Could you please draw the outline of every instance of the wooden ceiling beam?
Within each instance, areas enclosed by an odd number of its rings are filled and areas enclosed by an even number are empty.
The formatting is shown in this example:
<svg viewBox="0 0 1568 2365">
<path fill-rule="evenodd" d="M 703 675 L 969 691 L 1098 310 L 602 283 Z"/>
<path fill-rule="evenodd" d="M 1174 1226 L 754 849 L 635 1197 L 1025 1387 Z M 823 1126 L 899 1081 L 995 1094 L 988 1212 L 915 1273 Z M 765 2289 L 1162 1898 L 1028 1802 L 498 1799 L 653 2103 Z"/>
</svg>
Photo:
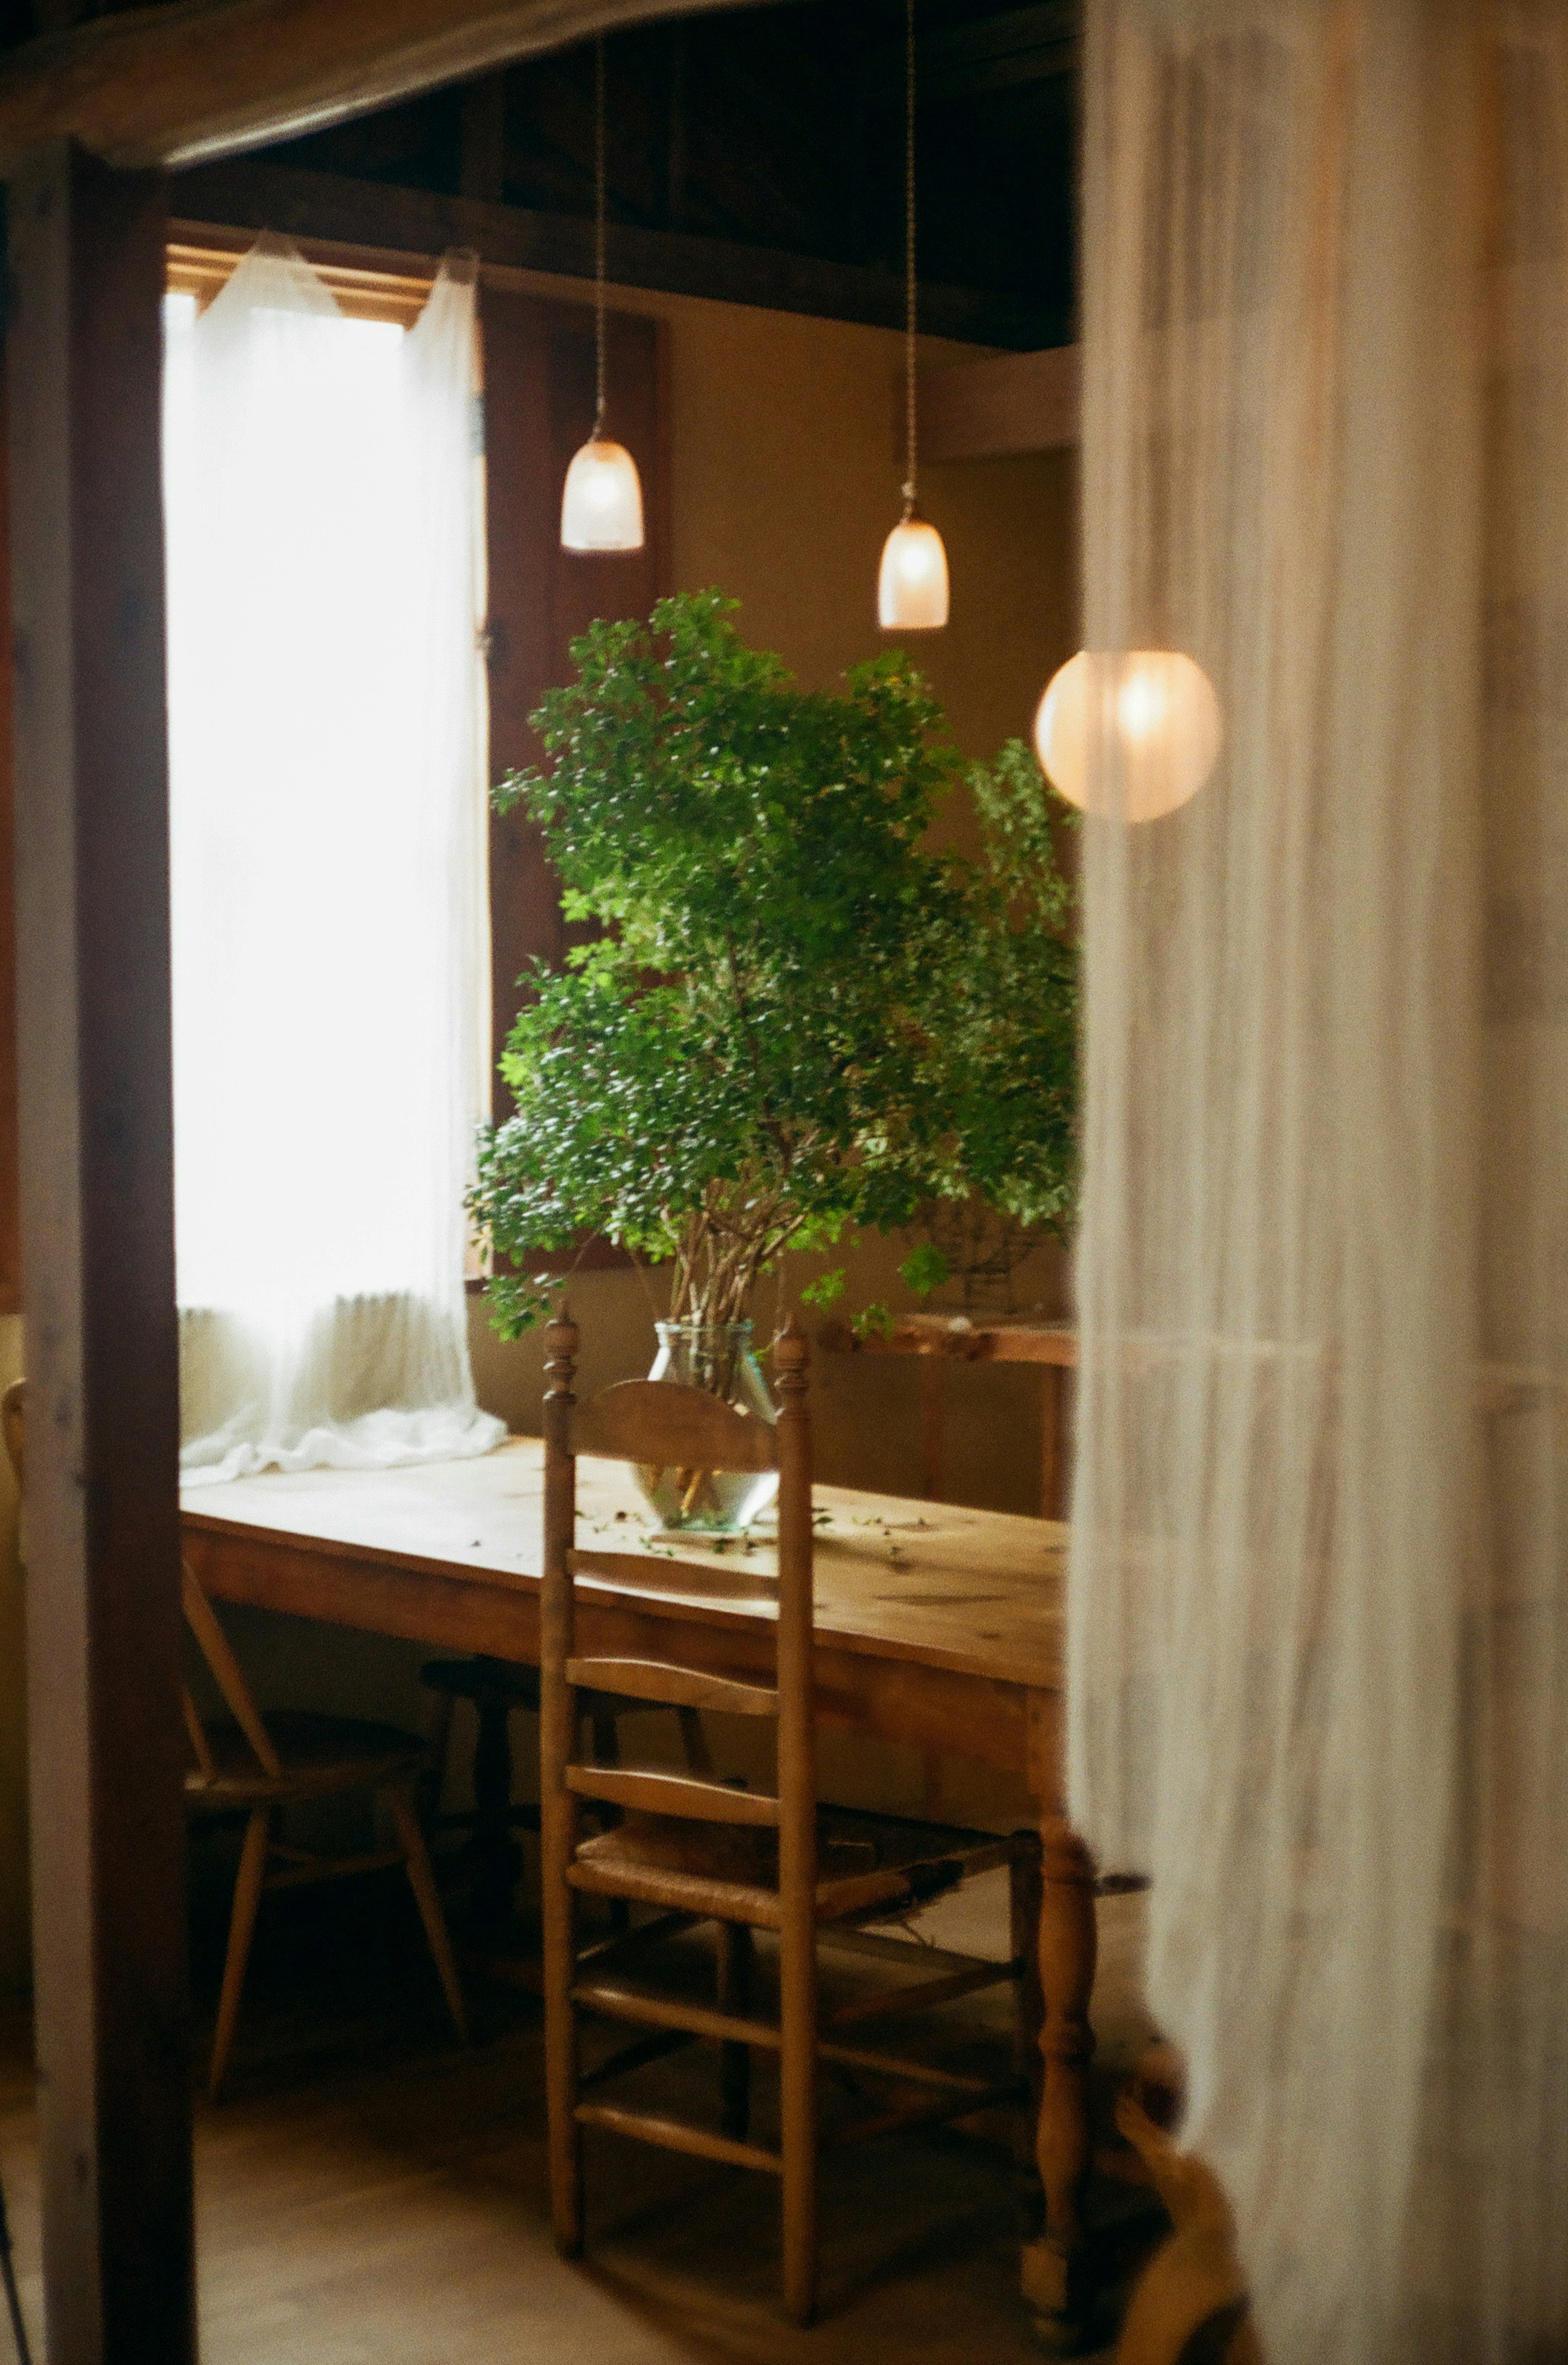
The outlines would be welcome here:
<svg viewBox="0 0 1568 2365">
<path fill-rule="evenodd" d="M 434 258 L 454 247 L 473 248 L 486 263 L 587 280 L 593 275 L 593 233 L 589 219 L 442 196 L 241 158 L 183 174 L 172 184 L 171 209 L 182 223 L 236 230 L 273 230 L 296 239 Z M 617 285 L 895 328 L 903 322 L 902 280 L 893 273 L 780 252 L 726 241 L 611 223 L 607 237 L 609 276 Z M 921 288 L 920 323 L 930 333 L 980 344 L 1031 347 L 1066 331 L 1043 306 L 1004 294 L 926 284 Z"/>
<path fill-rule="evenodd" d="M 108 163 L 125 166 L 175 165 L 230 154 L 314 129 L 614 27 L 733 1 L 622 0 L 175 0 L 100 18 L 27 42 L 0 64 L 0 169 L 39 142 L 67 136 Z"/>
</svg>

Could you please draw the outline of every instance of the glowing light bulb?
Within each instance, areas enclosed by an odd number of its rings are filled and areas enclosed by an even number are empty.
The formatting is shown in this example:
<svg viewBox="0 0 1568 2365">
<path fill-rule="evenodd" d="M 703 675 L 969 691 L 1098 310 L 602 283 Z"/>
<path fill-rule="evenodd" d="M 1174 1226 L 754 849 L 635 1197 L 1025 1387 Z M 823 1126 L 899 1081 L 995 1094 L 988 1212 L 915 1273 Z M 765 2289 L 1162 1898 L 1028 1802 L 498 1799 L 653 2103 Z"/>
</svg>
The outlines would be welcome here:
<svg viewBox="0 0 1568 2365">
<path fill-rule="evenodd" d="M 564 487 L 560 539 L 565 549 L 580 553 L 639 551 L 644 544 L 641 481 L 631 453 L 614 441 L 594 436 L 579 448 L 569 465 Z"/>
<path fill-rule="evenodd" d="M 1036 721 L 1036 745 L 1042 768 L 1059 792 L 1081 809 L 1140 822 L 1157 819 L 1186 803 L 1208 779 L 1221 749 L 1224 730 L 1218 699 L 1204 669 L 1183 653 L 1168 651 L 1081 652 L 1057 671 L 1042 698 Z"/>
<path fill-rule="evenodd" d="M 1164 684 L 1147 668 L 1140 668 L 1123 683 L 1116 699 L 1116 721 L 1125 738 L 1135 745 L 1151 737 L 1168 719 L 1170 702 Z"/>
<path fill-rule="evenodd" d="M 949 586 L 946 551 L 939 532 L 928 523 L 911 515 L 893 529 L 884 544 L 879 576 L 878 613 L 880 628 L 899 631 L 940 629 L 947 624 L 949 609 Z"/>
</svg>

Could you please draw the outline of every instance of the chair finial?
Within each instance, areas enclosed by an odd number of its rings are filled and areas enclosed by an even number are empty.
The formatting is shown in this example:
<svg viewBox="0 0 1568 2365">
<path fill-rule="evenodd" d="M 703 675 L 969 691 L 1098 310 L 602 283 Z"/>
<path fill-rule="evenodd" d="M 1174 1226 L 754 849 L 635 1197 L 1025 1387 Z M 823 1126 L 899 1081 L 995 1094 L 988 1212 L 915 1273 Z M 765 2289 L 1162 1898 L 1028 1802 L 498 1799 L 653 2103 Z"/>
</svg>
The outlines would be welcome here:
<svg viewBox="0 0 1568 2365">
<path fill-rule="evenodd" d="M 552 1384 L 551 1393 L 569 1393 L 574 1375 L 580 1333 L 564 1299 L 545 1328 L 545 1371 Z"/>
<path fill-rule="evenodd" d="M 793 1313 L 774 1341 L 773 1353 L 780 1389 L 789 1395 L 804 1393 L 811 1355 L 809 1340 L 797 1315 Z"/>
</svg>

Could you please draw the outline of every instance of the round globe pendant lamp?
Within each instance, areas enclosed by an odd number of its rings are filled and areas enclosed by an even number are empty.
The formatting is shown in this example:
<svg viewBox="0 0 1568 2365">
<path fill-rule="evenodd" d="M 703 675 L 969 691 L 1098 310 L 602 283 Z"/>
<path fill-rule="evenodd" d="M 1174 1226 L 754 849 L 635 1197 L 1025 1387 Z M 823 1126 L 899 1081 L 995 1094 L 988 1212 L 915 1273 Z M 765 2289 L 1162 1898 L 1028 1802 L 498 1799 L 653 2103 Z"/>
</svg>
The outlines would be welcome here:
<svg viewBox="0 0 1568 2365">
<path fill-rule="evenodd" d="M 561 541 L 565 550 L 578 553 L 633 552 L 643 548 L 644 538 L 642 496 L 638 471 L 631 453 L 603 433 L 606 405 L 606 175 L 604 39 L 596 39 L 595 83 L 596 262 L 595 279 L 596 332 L 596 410 L 591 436 L 572 457 L 566 476 L 562 501 Z"/>
<path fill-rule="evenodd" d="M 937 530 L 918 516 L 916 507 L 916 348 L 917 306 L 915 183 L 915 78 L 914 0 L 906 0 L 905 271 L 906 282 L 905 387 L 906 465 L 902 519 L 884 542 L 879 575 L 878 614 L 880 628 L 899 632 L 941 629 L 949 622 L 949 584 L 946 550 Z"/>
<path fill-rule="evenodd" d="M 1220 702 L 1207 676 L 1191 657 L 1176 651 L 1080 652 L 1057 671 L 1041 700 L 1035 725 L 1036 748 L 1045 774 L 1066 799 L 1082 810 L 1139 823 L 1156 820 L 1185 804 L 1210 778 L 1223 741 Z M 1109 758 L 1104 784 L 1095 779 L 1096 758 Z"/>
</svg>

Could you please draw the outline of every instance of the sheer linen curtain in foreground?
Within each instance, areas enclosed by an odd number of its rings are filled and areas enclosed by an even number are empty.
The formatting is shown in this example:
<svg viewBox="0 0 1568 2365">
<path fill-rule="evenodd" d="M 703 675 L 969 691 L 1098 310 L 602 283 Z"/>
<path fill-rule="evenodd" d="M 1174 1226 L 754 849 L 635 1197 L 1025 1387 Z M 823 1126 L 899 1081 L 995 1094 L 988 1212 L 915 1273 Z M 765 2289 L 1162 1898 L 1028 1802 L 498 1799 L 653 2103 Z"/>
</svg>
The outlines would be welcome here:
<svg viewBox="0 0 1568 2365">
<path fill-rule="evenodd" d="M 1087 1198 L 1078 1270 L 1083 1351 L 1070 1605 L 1070 1790 L 1075 1818 L 1104 1865 L 1150 1871 L 1149 2002 L 1192 2065 L 1189 2135 L 1229 2191 L 1270 2365 L 1542 2365 L 1568 2355 L 1568 9 L 1465 0 L 1090 0 L 1087 38 L 1084 522 L 1089 645 L 1184 649 L 1210 673 L 1225 712 L 1226 748 L 1210 783 L 1181 812 L 1141 828 L 1118 820 L 1114 745 L 1102 746 L 1086 840 Z"/>
<path fill-rule="evenodd" d="M 464 1195 L 488 1059 L 484 686 L 476 625 L 483 611 L 481 463 L 476 454 L 475 271 L 449 262 L 415 328 L 344 318 L 320 279 L 283 242 L 263 239 L 200 317 L 190 297 L 167 300 L 164 441 L 168 585 L 177 1254 L 186 1483 L 274 1467 L 383 1465 L 487 1452 L 501 1425 L 476 1411 L 465 1341 Z"/>
</svg>

